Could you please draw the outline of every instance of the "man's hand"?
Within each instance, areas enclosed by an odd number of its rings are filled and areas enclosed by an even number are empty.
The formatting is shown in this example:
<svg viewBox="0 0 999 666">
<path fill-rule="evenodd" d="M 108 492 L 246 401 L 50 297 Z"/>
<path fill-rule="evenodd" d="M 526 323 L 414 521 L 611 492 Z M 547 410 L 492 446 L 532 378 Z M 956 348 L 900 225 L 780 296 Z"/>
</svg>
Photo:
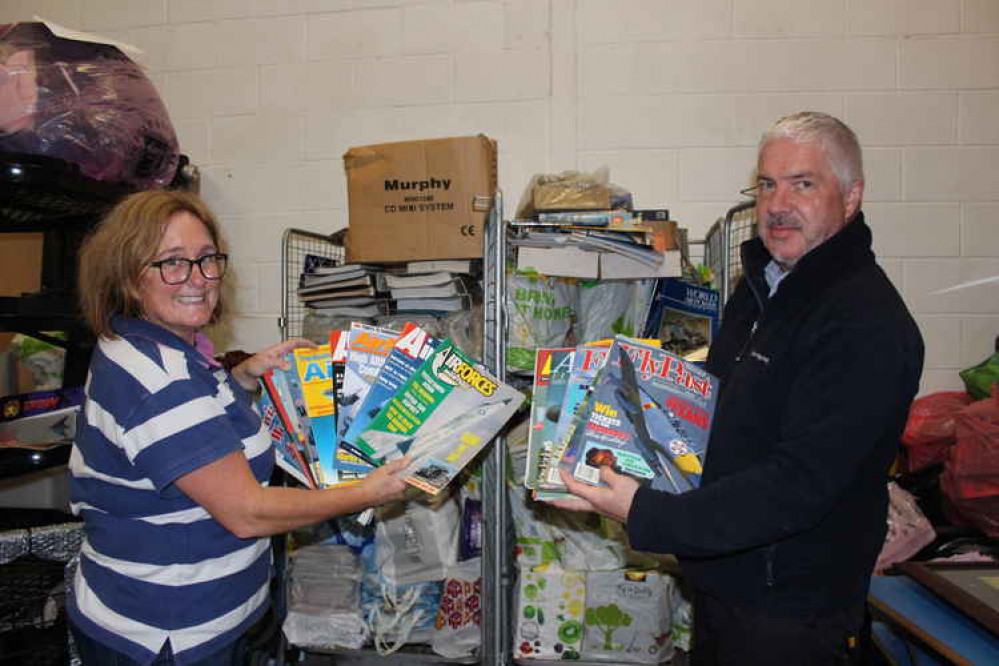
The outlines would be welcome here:
<svg viewBox="0 0 999 666">
<path fill-rule="evenodd" d="M 604 466 L 600 468 L 600 478 L 608 487 L 596 487 L 576 481 L 566 470 L 559 470 L 560 475 L 569 492 L 581 499 L 575 500 L 557 500 L 548 503 L 559 508 L 578 511 L 593 511 L 623 523 L 627 520 L 634 496 L 639 486 L 638 482 L 631 478 L 614 472 L 610 467 Z"/>
<path fill-rule="evenodd" d="M 267 348 L 250 357 L 232 369 L 231 375 L 243 388 L 249 391 L 255 390 L 260 377 L 270 370 L 276 368 L 287 370 L 289 365 L 285 358 L 286 354 L 297 348 L 314 348 L 318 346 L 313 342 L 303 338 L 293 338 Z"/>
</svg>

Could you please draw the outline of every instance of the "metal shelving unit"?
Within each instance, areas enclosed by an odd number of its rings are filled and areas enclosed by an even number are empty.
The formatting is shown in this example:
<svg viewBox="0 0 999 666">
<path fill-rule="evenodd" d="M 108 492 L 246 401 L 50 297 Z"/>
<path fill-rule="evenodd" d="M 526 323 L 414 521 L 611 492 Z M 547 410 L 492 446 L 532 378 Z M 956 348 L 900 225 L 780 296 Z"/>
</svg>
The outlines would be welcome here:
<svg viewBox="0 0 999 666">
<path fill-rule="evenodd" d="M 391 655 L 382 656 L 372 649 L 307 649 L 308 654 L 329 655 L 338 663 L 351 664 L 383 663 L 428 664 L 480 664 L 492 666 L 506 666 L 511 663 L 510 609 L 513 591 L 513 577 L 510 547 L 513 541 L 505 484 L 506 473 L 505 438 L 501 435 L 495 439 L 483 465 L 482 498 L 483 504 L 482 591 L 482 645 L 477 658 L 447 659 L 419 646 L 404 649 Z M 506 319 L 504 307 L 506 239 L 505 226 L 502 220 L 502 194 L 497 192 L 483 232 L 483 362 L 500 380 L 505 380 L 505 334 Z M 281 311 L 278 323 L 282 339 L 301 335 L 307 308 L 296 299 L 296 292 L 307 254 L 327 258 L 340 265 L 346 258 L 338 235 L 325 235 L 298 228 L 289 228 L 283 233 L 281 252 Z"/>
</svg>

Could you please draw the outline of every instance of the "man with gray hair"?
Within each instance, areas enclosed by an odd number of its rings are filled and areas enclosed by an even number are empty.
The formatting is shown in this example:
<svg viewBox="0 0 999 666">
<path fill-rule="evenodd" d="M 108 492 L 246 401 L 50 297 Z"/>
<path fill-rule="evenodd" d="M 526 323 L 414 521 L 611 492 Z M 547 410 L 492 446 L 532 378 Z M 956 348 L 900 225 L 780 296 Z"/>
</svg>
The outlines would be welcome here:
<svg viewBox="0 0 999 666">
<path fill-rule="evenodd" d="M 861 210 L 864 188 L 862 154 L 853 130 L 823 112 L 800 112 L 778 120 L 760 139 L 756 188 L 757 237 L 740 247 L 745 274 L 726 306 L 720 335 L 713 341 L 706 367 L 722 382 L 701 487 L 680 496 L 658 492 L 604 467 L 600 473 L 608 488 L 594 488 L 562 475 L 570 491 L 580 498 L 556 503 L 565 508 L 596 511 L 625 523 L 632 548 L 677 555 L 694 592 L 694 665 L 823 665 L 859 663 L 858 641 L 871 574 L 886 533 L 888 473 L 920 378 L 924 347 L 917 327 L 896 290 L 874 259 L 871 231 Z"/>
</svg>

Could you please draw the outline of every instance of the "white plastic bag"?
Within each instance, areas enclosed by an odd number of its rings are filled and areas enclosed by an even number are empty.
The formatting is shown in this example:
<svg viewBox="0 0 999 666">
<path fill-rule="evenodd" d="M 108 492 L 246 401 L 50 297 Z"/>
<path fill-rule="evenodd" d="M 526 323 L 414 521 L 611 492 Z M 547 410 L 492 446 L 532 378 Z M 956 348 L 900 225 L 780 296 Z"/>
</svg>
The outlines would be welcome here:
<svg viewBox="0 0 999 666">
<path fill-rule="evenodd" d="M 435 623 L 435 631 L 430 644 L 435 653 L 450 659 L 455 659 L 470 656 L 481 646 L 482 603 L 481 599 L 482 589 L 481 558 L 473 558 L 461 562 L 450 569 L 444 582 L 441 600 Z"/>
<path fill-rule="evenodd" d="M 662 577 L 657 571 L 629 570 L 588 572 L 586 579 L 586 602 L 584 636 L 581 652 L 582 660 L 619 664 L 629 663 L 644 664 L 657 664 L 672 658 L 673 647 L 670 635 L 671 629 L 670 612 Z"/>
<path fill-rule="evenodd" d="M 378 568 L 383 578 L 389 583 L 395 586 L 443 580 L 450 566 L 457 562 L 460 524 L 460 511 L 457 503 L 451 495 L 431 504 L 419 501 L 397 502 L 381 507 L 378 512 L 375 540 Z"/>
<path fill-rule="evenodd" d="M 520 578 L 518 590 L 513 636 L 515 657 L 521 659 L 556 660 L 579 660 L 583 634 L 583 616 L 585 605 L 585 576 L 583 572 L 563 570 L 555 566 L 541 567 L 537 570 L 519 569 Z"/>
</svg>

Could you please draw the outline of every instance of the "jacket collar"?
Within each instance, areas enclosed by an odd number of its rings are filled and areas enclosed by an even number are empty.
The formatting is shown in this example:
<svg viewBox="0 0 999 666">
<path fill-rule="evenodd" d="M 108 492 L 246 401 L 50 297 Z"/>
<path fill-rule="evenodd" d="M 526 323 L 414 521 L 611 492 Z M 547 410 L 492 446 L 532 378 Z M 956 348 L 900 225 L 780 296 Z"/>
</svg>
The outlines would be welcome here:
<svg viewBox="0 0 999 666">
<path fill-rule="evenodd" d="M 862 212 L 858 212 L 850 222 L 836 234 L 800 258 L 790 274 L 782 281 L 778 296 L 788 292 L 801 293 L 810 299 L 820 290 L 854 270 L 857 266 L 873 262 L 874 254 L 871 248 L 872 234 Z M 764 275 L 764 267 L 773 259 L 760 238 L 756 237 L 743 243 L 741 247 L 742 260 L 750 286 L 757 296 L 763 295 L 761 303 L 766 301 L 768 290 Z"/>
</svg>

